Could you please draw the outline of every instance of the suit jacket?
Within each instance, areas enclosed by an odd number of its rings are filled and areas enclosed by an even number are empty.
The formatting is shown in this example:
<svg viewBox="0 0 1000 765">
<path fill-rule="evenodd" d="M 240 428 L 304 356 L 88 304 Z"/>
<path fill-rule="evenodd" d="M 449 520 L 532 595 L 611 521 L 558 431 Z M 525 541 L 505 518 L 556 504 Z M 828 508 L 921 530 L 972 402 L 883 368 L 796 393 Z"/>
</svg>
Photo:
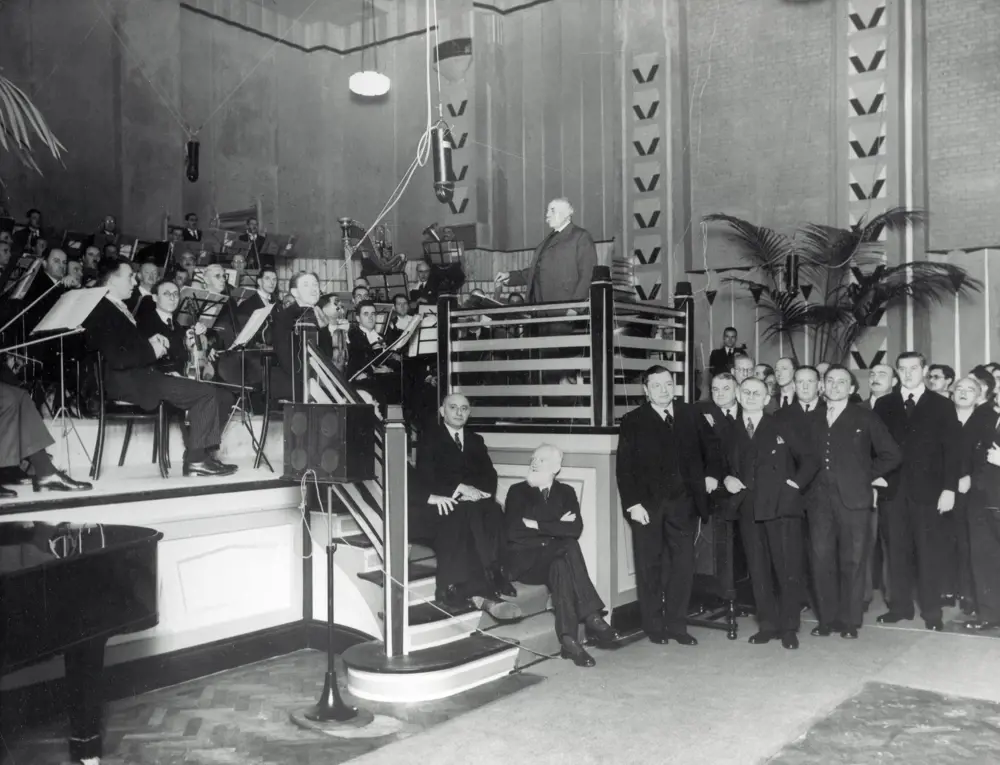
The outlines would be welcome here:
<svg viewBox="0 0 1000 765">
<path fill-rule="evenodd" d="M 733 368 L 736 349 L 732 349 L 732 356 L 728 353 L 726 348 L 715 348 L 711 351 L 709 359 L 709 369 L 712 376 L 720 373 L 731 372 Z"/>
<path fill-rule="evenodd" d="M 708 425 L 705 441 L 702 452 L 706 467 L 706 475 L 715 478 L 718 482 L 718 487 L 708 498 L 711 512 L 727 520 L 735 520 L 737 516 L 735 512 L 738 506 L 733 497 L 724 489 L 723 480 L 729 474 L 728 465 L 729 450 L 742 417 L 742 407 L 736 403 L 734 421 L 730 421 L 721 408 L 712 401 L 704 401 L 694 405 Z"/>
<path fill-rule="evenodd" d="M 182 241 L 195 242 L 201 242 L 203 238 L 202 230 L 198 229 L 193 232 L 185 227 L 182 236 Z"/>
<path fill-rule="evenodd" d="M 165 373 L 175 372 L 183 375 L 189 356 L 185 342 L 186 328 L 181 326 L 175 319 L 172 328 L 167 325 L 158 313 L 152 299 L 142 301 L 135 317 L 137 326 L 140 332 L 147 340 L 151 337 L 158 334 L 162 335 L 169 340 L 169 349 L 167 354 L 156 362 L 156 368 Z"/>
<path fill-rule="evenodd" d="M 435 423 L 422 433 L 417 452 L 415 497 L 418 503 L 426 503 L 430 494 L 451 497 L 460 483 L 468 484 L 495 497 L 497 485 L 497 475 L 482 437 L 466 427 L 463 431 L 463 449 L 459 449 L 446 427 L 440 423 Z"/>
<path fill-rule="evenodd" d="M 991 401 L 977 407 L 966 422 L 961 425 L 961 460 L 959 473 L 961 477 L 972 475 L 977 463 L 977 457 L 980 453 L 984 444 L 987 451 L 992 443 L 997 426 L 1000 417 L 993 408 Z"/>
<path fill-rule="evenodd" d="M 826 404 L 821 400 L 815 402 L 811 411 L 806 412 L 798 401 L 794 400 L 790 405 L 767 413 L 772 414 L 785 422 L 791 427 L 802 433 L 808 433 L 808 438 L 812 439 L 826 427 Z M 779 401 L 778 397 L 773 397 L 770 402 L 775 403 Z"/>
<path fill-rule="evenodd" d="M 648 402 L 624 415 L 620 424 L 616 460 L 617 482 L 623 510 L 641 503 L 649 513 L 665 498 L 662 467 L 666 450 L 662 442 L 663 420 Z M 704 519 L 709 515 L 704 479 L 707 472 L 711 475 L 716 466 L 707 467 L 703 455 L 707 434 L 707 423 L 691 405 L 676 400 L 673 404 L 675 438 L 679 472 L 687 494 L 693 500 L 695 509 Z"/>
<path fill-rule="evenodd" d="M 27 251 L 33 250 L 35 244 L 39 238 L 44 238 L 44 232 L 41 230 L 35 230 L 25 227 L 15 232 L 12 236 L 12 252 L 14 257 Z"/>
<path fill-rule="evenodd" d="M 152 347 L 133 322 L 107 298 L 103 298 L 84 323 L 85 335 L 88 345 L 103 355 L 105 364 L 105 382 L 107 391 L 114 397 L 123 399 L 148 410 L 155 409 L 160 399 L 155 386 L 150 385 L 150 374 L 156 372 L 157 359 Z"/>
<path fill-rule="evenodd" d="M 35 276 L 23 300 L 23 307 L 26 307 L 39 300 L 25 315 L 25 325 L 28 333 L 34 328 L 54 306 L 67 289 L 60 284 L 49 291 L 53 286 L 53 282 L 44 270 L 40 270 Z"/>
<path fill-rule="evenodd" d="M 869 409 L 859 405 L 848 403 L 831 427 L 824 416 L 816 435 L 814 450 L 821 460 L 819 477 L 811 484 L 807 495 L 811 500 L 829 487 L 831 483 L 837 487 L 842 502 L 848 509 L 869 510 L 872 506 L 872 481 L 885 475 L 898 467 L 902 459 L 902 453 L 883 422 Z"/>
<path fill-rule="evenodd" d="M 348 330 L 348 357 L 345 372 L 349 378 L 371 363 L 386 347 L 384 341 L 372 345 L 367 336 L 357 324 L 352 324 Z M 373 374 L 370 367 L 366 374 Z"/>
<path fill-rule="evenodd" d="M 893 438 L 902 450 L 903 458 L 901 466 L 887 476 L 888 488 L 886 495 L 891 500 L 901 491 L 910 499 L 923 504 L 936 504 L 942 490 L 957 490 L 961 464 L 961 429 L 952 401 L 925 389 L 911 416 L 906 414 L 903 397 L 910 395 L 904 390 L 898 389 L 876 401 L 875 411 L 887 426 Z"/>
<path fill-rule="evenodd" d="M 418 285 L 416 288 L 409 290 L 409 300 L 414 303 L 419 302 L 422 298 L 429 305 L 437 305 L 438 294 L 437 290 L 432 286 L 430 280 L 422 286 Z"/>
<path fill-rule="evenodd" d="M 332 355 L 332 337 L 328 331 L 318 329 L 315 313 L 311 307 L 303 307 L 294 303 L 289 306 L 275 311 L 272 329 L 274 356 L 271 372 L 269 396 L 273 400 L 291 400 L 297 397 L 297 393 L 293 396 L 293 370 L 298 370 L 301 362 L 302 346 L 302 331 L 295 328 L 299 322 L 304 327 L 315 327 L 319 350 L 328 358 Z"/>
<path fill-rule="evenodd" d="M 247 322 L 255 311 L 265 307 L 265 303 L 258 292 L 255 292 L 237 305 L 236 312 L 236 320 L 240 327 L 245 326 Z M 272 345 L 272 330 L 275 317 L 279 309 L 275 307 L 268 316 L 259 334 L 260 341 L 265 345 Z"/>
<path fill-rule="evenodd" d="M 511 272 L 509 286 L 527 286 L 527 301 L 535 303 L 582 300 L 588 297 L 594 267 L 598 264 L 596 249 L 593 239 L 587 231 L 571 223 L 559 232 L 551 232 L 535 250 L 531 265 L 523 270 Z"/>
<path fill-rule="evenodd" d="M 153 303 L 151 295 L 142 293 L 137 286 L 133 291 L 131 296 L 125 303 L 134 316 L 138 315 L 141 305 L 149 303 L 151 306 Z"/>
<path fill-rule="evenodd" d="M 740 513 L 743 518 L 759 521 L 803 517 L 803 494 L 819 470 L 819 461 L 811 449 L 806 438 L 788 423 L 772 415 L 763 414 L 751 440 L 744 426 L 736 428 L 728 459 L 730 474 L 741 480 L 747 488 L 736 495 Z M 793 481 L 799 488 L 788 485 L 787 480 Z"/>
<path fill-rule="evenodd" d="M 516 546 L 533 547 L 541 546 L 555 538 L 565 537 L 579 539 L 583 529 L 583 524 L 576 492 L 568 485 L 555 480 L 551 487 L 548 499 L 544 498 L 541 490 L 532 486 L 526 481 L 512 485 L 508 491 L 505 504 L 505 517 L 506 537 L 509 543 Z M 576 520 L 569 522 L 559 520 L 567 512 L 576 514 Z M 538 522 L 538 529 L 528 528 L 523 522 L 524 518 Z"/>
</svg>

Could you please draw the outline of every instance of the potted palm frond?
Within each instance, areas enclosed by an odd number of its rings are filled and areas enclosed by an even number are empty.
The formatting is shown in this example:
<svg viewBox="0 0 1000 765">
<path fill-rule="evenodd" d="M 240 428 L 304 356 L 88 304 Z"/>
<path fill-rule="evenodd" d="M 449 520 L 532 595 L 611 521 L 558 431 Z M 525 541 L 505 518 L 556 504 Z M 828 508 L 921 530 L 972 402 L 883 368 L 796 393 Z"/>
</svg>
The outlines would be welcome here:
<svg viewBox="0 0 1000 765">
<path fill-rule="evenodd" d="M 27 167 L 41 174 L 41 170 L 35 160 L 32 138 L 37 138 L 50 152 L 55 159 L 60 161 L 65 148 L 49 128 L 44 118 L 25 93 L 9 79 L 0 74 L 0 148 L 13 154 Z"/>
<path fill-rule="evenodd" d="M 981 291 L 984 285 L 958 266 L 919 260 L 894 266 L 885 265 L 885 243 L 879 239 L 883 232 L 902 232 L 925 223 L 924 212 L 895 207 L 870 219 L 864 218 L 847 229 L 807 223 L 790 236 L 727 214 L 706 215 L 705 222 L 724 224 L 745 259 L 755 267 L 756 278 L 729 277 L 724 281 L 747 289 L 759 302 L 764 340 L 781 337 L 795 359 L 804 363 L 845 363 L 852 349 L 889 311 L 910 301 L 916 307 L 925 309 L 950 297 Z M 807 331 L 813 338 L 808 359 L 801 358 L 797 343 Z"/>
</svg>

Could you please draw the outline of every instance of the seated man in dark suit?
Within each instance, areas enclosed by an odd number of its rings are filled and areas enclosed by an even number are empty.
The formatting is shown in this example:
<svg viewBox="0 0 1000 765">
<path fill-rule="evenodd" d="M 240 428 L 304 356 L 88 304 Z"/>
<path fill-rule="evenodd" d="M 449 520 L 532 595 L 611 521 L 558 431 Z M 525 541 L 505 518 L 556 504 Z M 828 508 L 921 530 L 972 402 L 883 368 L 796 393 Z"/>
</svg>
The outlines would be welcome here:
<svg viewBox="0 0 1000 765">
<path fill-rule="evenodd" d="M 261 269 L 256 278 L 256 291 L 238 304 L 237 316 L 240 326 L 244 325 L 252 313 L 275 302 L 278 283 L 278 276 L 274 268 L 266 267 Z M 269 329 L 274 314 L 272 314 L 265 326 Z M 268 336 L 269 331 L 265 330 Z"/>
<path fill-rule="evenodd" d="M 596 639 L 600 647 L 607 647 L 619 638 L 618 633 L 603 619 L 604 604 L 590 579 L 578 540 L 583 526 L 577 494 L 571 487 L 554 479 L 562 467 L 563 453 L 555 446 L 543 445 L 533 453 L 527 480 L 511 486 L 506 497 L 505 512 L 507 547 L 507 572 L 514 580 L 530 584 L 545 584 L 549 588 L 555 613 L 556 632 L 560 640 L 562 657 L 572 659 L 577 666 L 586 667 L 594 666 L 595 662 L 579 642 L 579 626 L 582 621 L 588 634 Z"/>
<path fill-rule="evenodd" d="M 742 427 L 737 427 L 727 461 L 728 475 L 723 482 L 728 492 L 737 496 L 741 530 L 748 559 L 760 630 L 749 638 L 751 644 L 763 644 L 780 637 L 783 648 L 798 649 L 798 631 L 805 583 L 803 552 L 803 493 L 819 469 L 819 462 L 802 435 L 783 420 L 763 412 L 770 398 L 766 383 L 750 376 L 740 385 L 740 400 L 743 411 Z"/>
<path fill-rule="evenodd" d="M 237 467 L 222 463 L 214 454 L 221 442 L 222 428 L 235 401 L 229 392 L 209 384 L 166 374 L 156 369 L 156 361 L 169 353 L 169 340 L 161 334 L 144 338 L 124 303 L 134 290 L 135 279 L 129 260 L 120 260 L 101 263 L 101 284 L 108 287 L 108 292 L 84 323 L 88 345 L 103 355 L 106 372 L 105 378 L 107 393 L 114 398 L 121 399 L 147 410 L 155 409 L 161 401 L 188 412 L 190 425 L 183 468 L 183 475 L 215 476 L 232 474 Z"/>
<path fill-rule="evenodd" d="M 321 292 L 318 277 L 312 272 L 298 272 L 292 276 L 289 282 L 289 292 L 293 302 L 276 313 L 272 327 L 272 334 L 275 360 L 271 372 L 269 395 L 272 401 L 302 401 L 301 378 L 302 341 L 304 334 L 315 333 L 319 348 L 328 359 L 332 357 L 332 336 L 326 329 L 328 320 L 317 305 L 321 297 Z"/>
<path fill-rule="evenodd" d="M 441 422 L 424 430 L 418 446 L 415 479 L 414 521 L 411 526 L 412 537 L 429 540 L 437 555 L 436 600 L 441 607 L 452 612 L 461 612 L 475 606 L 486 611 L 499 620 L 517 619 L 522 615 L 516 604 L 500 600 L 500 595 L 515 596 L 516 592 L 502 570 L 503 514 L 495 499 L 497 475 L 482 437 L 465 427 L 471 410 L 468 399 L 460 394 L 450 394 L 440 408 Z"/>
<path fill-rule="evenodd" d="M 27 212 L 27 225 L 13 234 L 12 241 L 12 248 L 15 254 L 29 253 L 34 252 L 35 246 L 37 241 L 44 238 L 44 234 L 42 228 L 42 214 L 40 210 L 33 208 Z"/>
<path fill-rule="evenodd" d="M 120 235 L 117 229 L 117 222 L 115 216 L 111 215 L 106 215 L 101 225 L 92 237 L 91 244 L 104 250 L 113 244 L 116 248 L 116 252 L 120 239 Z"/>
<path fill-rule="evenodd" d="M 352 325 L 348 331 L 348 360 L 346 366 L 346 374 L 358 388 L 367 392 L 375 399 L 383 416 L 385 416 L 387 403 L 398 403 L 400 399 L 400 359 L 385 359 L 382 363 L 375 365 L 371 363 L 386 350 L 386 344 L 375 328 L 376 322 L 376 310 L 374 304 L 366 299 L 355 305 L 357 323 Z"/>
<path fill-rule="evenodd" d="M 32 482 L 34 491 L 79 491 L 91 489 L 91 484 L 75 480 L 55 468 L 46 450 L 54 441 L 27 392 L 20 388 L 0 381 L 0 468 L 17 468 L 23 460 L 29 461 L 34 473 Z M 13 499 L 19 495 L 13 490 L 0 485 L 0 499 Z"/>
<path fill-rule="evenodd" d="M 196 336 L 203 337 L 206 333 L 205 325 L 199 322 L 190 328 L 183 327 L 175 320 L 180 296 L 178 287 L 171 281 L 162 281 L 155 285 L 151 300 L 143 301 L 136 315 L 136 323 L 141 333 L 148 339 L 158 335 L 167 338 L 169 344 L 167 354 L 157 360 L 156 368 L 168 374 L 172 373 L 183 375 L 191 358 L 190 350 Z"/>
<path fill-rule="evenodd" d="M 710 375 L 714 378 L 717 374 L 725 372 L 731 372 L 733 368 L 737 351 L 738 331 L 733 327 L 726 327 L 723 334 L 723 347 L 712 350 L 709 359 L 709 369 Z"/>
<path fill-rule="evenodd" d="M 830 366 L 825 377 L 826 405 L 813 432 L 815 440 L 813 450 L 822 460 L 820 472 L 806 492 L 810 553 L 819 625 L 811 631 L 813 636 L 827 636 L 838 630 L 843 638 L 856 639 L 863 620 L 867 558 L 872 530 L 871 517 L 874 500 L 873 482 L 897 467 L 901 460 L 901 452 L 882 421 L 870 409 L 848 402 L 853 386 L 850 371 L 838 364 Z M 794 403 L 781 412 L 796 408 L 799 404 Z"/>
<path fill-rule="evenodd" d="M 188 213 L 185 217 L 186 226 L 182 234 L 182 240 L 192 242 L 202 242 L 202 232 L 198 227 L 198 216 L 194 213 Z"/>
</svg>

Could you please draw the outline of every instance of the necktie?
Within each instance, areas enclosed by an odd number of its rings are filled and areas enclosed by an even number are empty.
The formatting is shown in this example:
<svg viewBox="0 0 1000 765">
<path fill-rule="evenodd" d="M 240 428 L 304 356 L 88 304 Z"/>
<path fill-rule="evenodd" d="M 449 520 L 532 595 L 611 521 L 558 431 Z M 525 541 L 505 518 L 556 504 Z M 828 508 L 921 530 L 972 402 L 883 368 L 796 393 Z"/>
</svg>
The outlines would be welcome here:
<svg viewBox="0 0 1000 765">
<path fill-rule="evenodd" d="M 832 426 L 834 422 L 835 418 L 835 410 L 831 407 L 828 406 L 827 414 L 827 418 L 828 426 Z"/>
<path fill-rule="evenodd" d="M 726 416 L 729 421 L 731 422 L 735 422 L 735 417 L 733 411 L 731 409 L 726 412 Z"/>
<path fill-rule="evenodd" d="M 753 422 L 751 418 L 747 418 L 746 423 L 746 430 L 749 437 L 753 438 L 755 430 Z"/>
<path fill-rule="evenodd" d="M 167 319 L 167 325 L 168 329 L 172 331 L 172 330 L 174 326 L 172 317 L 171 317 Z"/>
<path fill-rule="evenodd" d="M 463 447 L 462 442 L 458 433 L 457 431 L 454 435 L 454 440 L 460 451 L 462 451 Z"/>
<path fill-rule="evenodd" d="M 674 419 L 669 411 L 664 411 L 664 422 L 668 430 L 673 430 Z"/>
<path fill-rule="evenodd" d="M 784 408 L 788 406 L 789 402 L 788 396 L 786 395 L 782 397 L 781 409 L 782 408 Z"/>
<path fill-rule="evenodd" d="M 908 397 L 904 405 L 906 414 L 909 416 L 915 408 L 916 402 L 913 394 L 911 393 Z"/>
<path fill-rule="evenodd" d="M 542 489 L 542 495 L 544 500 L 547 501 L 550 491 L 550 487 L 547 487 Z"/>
</svg>

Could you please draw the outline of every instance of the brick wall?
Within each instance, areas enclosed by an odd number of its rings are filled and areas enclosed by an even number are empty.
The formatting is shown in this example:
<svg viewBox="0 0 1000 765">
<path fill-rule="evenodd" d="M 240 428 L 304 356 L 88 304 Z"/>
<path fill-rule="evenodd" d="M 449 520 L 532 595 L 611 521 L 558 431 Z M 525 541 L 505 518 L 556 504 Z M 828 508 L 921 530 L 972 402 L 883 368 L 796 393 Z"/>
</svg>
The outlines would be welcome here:
<svg viewBox="0 0 1000 765">
<path fill-rule="evenodd" d="M 1000 245 L 1000 128 L 1000 3 L 996 0 L 934 0 L 927 3 L 926 24 L 928 31 L 927 55 L 928 159 L 929 206 L 931 214 L 930 243 L 932 250 Z"/>
</svg>

